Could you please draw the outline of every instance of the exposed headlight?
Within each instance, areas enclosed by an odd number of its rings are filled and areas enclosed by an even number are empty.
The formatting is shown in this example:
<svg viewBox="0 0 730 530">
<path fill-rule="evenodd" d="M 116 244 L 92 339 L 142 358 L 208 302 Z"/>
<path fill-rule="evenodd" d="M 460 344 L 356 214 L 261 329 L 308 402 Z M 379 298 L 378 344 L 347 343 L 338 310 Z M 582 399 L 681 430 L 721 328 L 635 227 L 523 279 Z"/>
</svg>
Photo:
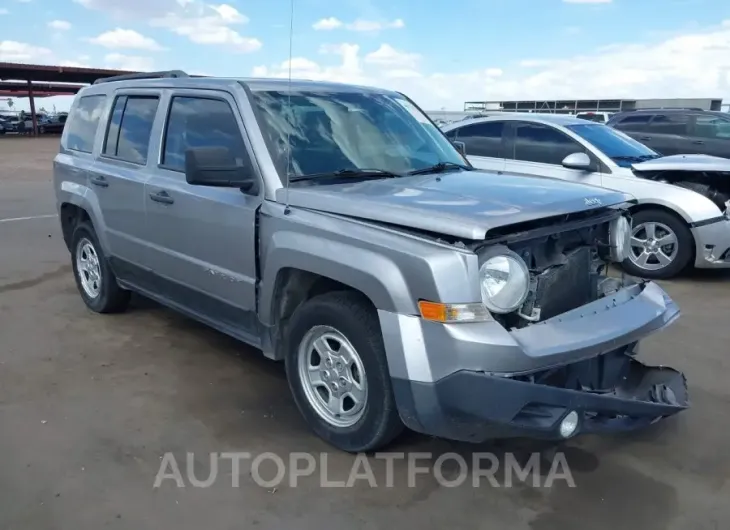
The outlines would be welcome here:
<svg viewBox="0 0 730 530">
<path fill-rule="evenodd" d="M 529 272 L 526 264 L 518 255 L 510 253 L 498 253 L 487 258 L 479 269 L 481 293 L 484 305 L 491 311 L 495 313 L 509 313 L 517 309 L 524 303 L 529 291 Z"/>
<path fill-rule="evenodd" d="M 631 226 L 628 220 L 625 216 L 621 216 L 610 223 L 609 230 L 610 255 L 612 262 L 621 263 L 629 257 L 629 252 L 631 241 Z"/>
</svg>

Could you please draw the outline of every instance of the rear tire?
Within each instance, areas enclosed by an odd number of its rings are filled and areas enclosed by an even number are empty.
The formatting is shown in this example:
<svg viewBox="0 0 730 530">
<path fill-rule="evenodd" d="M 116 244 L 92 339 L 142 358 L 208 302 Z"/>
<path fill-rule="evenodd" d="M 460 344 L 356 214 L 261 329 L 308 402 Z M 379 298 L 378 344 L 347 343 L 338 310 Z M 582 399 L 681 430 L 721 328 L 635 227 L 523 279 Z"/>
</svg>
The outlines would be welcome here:
<svg viewBox="0 0 730 530">
<path fill-rule="evenodd" d="M 74 229 L 71 241 L 72 265 L 77 287 L 82 298 L 87 307 L 96 313 L 113 313 L 125 311 L 129 302 L 131 293 L 121 288 L 104 254 L 92 225 L 88 222 L 80 222 Z"/>
<path fill-rule="evenodd" d="M 630 251 L 632 256 L 623 262 L 623 267 L 626 272 L 634 276 L 650 279 L 669 279 L 679 274 L 689 266 L 694 254 L 694 238 L 689 228 L 680 217 L 663 210 L 655 209 L 648 209 L 640 211 L 633 215 L 633 235 Z"/>
<path fill-rule="evenodd" d="M 297 308 L 288 325 L 286 352 L 286 373 L 296 405 L 313 431 L 322 439 L 341 450 L 354 453 L 378 450 L 391 442 L 404 430 L 396 406 L 382 336 L 377 316 L 369 302 L 360 293 L 343 291 L 327 293 L 310 299 Z"/>
</svg>

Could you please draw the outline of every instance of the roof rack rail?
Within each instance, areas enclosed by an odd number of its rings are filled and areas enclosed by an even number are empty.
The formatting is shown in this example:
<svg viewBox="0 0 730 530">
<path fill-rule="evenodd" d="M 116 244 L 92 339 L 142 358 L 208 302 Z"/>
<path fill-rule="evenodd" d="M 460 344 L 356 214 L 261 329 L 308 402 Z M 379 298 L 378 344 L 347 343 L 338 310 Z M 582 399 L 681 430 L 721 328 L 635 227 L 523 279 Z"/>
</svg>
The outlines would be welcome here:
<svg viewBox="0 0 730 530">
<path fill-rule="evenodd" d="M 168 70 L 170 71 L 147 72 L 117 75 L 118 76 L 105 77 L 96 79 L 93 84 L 97 84 L 109 82 L 129 80 L 148 79 L 173 78 L 183 78 L 190 77 L 187 73 L 181 70 Z"/>
<path fill-rule="evenodd" d="M 697 111 L 701 111 L 706 110 L 699 107 L 648 107 L 646 108 L 624 109 L 624 112 L 629 111 L 647 111 L 668 110 L 674 110 Z"/>
</svg>

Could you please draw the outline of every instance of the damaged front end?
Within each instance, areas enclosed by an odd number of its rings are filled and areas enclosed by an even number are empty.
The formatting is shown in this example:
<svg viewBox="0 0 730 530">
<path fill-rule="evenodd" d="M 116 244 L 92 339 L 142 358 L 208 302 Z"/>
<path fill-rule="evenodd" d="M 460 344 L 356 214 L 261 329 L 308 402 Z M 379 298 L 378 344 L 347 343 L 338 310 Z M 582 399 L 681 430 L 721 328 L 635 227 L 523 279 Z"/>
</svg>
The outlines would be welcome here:
<svg viewBox="0 0 730 530">
<path fill-rule="evenodd" d="M 488 255 L 495 245 L 506 248 L 526 262 L 530 279 L 529 293 L 520 307 L 509 314 L 494 314 L 494 319 L 510 336 L 499 339 L 502 349 L 507 342 L 515 345 L 513 356 L 503 349 L 492 352 L 488 370 L 461 369 L 431 384 L 409 381 L 396 389 L 407 425 L 416 430 L 460 440 L 477 442 L 495 438 L 522 437 L 565 439 L 578 434 L 623 431 L 643 427 L 688 408 L 689 401 L 685 376 L 672 368 L 647 366 L 636 359 L 640 340 L 672 323 L 679 315 L 679 309 L 657 284 L 606 275 L 614 250 L 611 246 L 610 228 L 616 218 L 627 212 L 608 208 L 571 216 L 507 228 L 503 233 L 493 232 L 488 240 L 475 247 L 475 252 Z M 490 357 L 489 346 L 485 345 L 483 356 Z"/>
<path fill-rule="evenodd" d="M 696 192 L 713 202 L 724 215 L 730 218 L 730 160 L 706 155 L 672 155 L 634 164 L 631 169 L 635 175 L 641 178 L 674 185 Z"/>
</svg>

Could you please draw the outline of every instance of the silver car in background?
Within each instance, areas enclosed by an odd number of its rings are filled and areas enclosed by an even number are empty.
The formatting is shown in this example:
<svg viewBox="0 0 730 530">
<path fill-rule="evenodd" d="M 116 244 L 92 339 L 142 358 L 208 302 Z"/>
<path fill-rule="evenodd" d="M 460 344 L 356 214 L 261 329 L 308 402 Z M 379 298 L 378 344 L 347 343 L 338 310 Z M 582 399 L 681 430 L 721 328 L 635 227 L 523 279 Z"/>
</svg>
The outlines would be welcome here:
<svg viewBox="0 0 730 530">
<path fill-rule="evenodd" d="M 629 259 L 624 262 L 625 271 L 636 276 L 657 279 L 673 277 L 689 266 L 700 268 L 730 268 L 730 160 L 702 155 L 679 155 L 663 157 L 625 134 L 599 123 L 593 123 L 573 116 L 552 114 L 503 114 L 445 125 L 442 129 L 449 138 L 462 146 L 470 162 L 479 169 L 494 170 L 509 174 L 524 174 L 549 177 L 605 187 L 631 194 L 639 203 L 632 209 L 633 221 L 632 245 Z"/>
</svg>

